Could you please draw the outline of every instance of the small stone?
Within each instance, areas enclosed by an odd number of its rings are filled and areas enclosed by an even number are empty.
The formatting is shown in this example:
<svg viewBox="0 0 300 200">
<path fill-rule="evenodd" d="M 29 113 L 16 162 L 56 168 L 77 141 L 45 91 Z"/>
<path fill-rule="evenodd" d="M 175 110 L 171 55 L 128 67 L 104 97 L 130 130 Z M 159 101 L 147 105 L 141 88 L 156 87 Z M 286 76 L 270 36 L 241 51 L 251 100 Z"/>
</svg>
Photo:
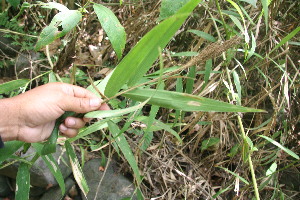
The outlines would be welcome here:
<svg viewBox="0 0 300 200">
<path fill-rule="evenodd" d="M 41 157 L 37 159 L 37 160 L 31 168 L 30 171 L 30 185 L 45 188 L 50 185 L 55 186 L 58 184 L 55 178 L 52 174 L 47 166 Z M 55 160 L 58 161 L 59 159 L 59 167 L 64 178 L 68 177 L 72 172 L 71 168 L 67 165 L 68 163 L 68 159 L 66 153 L 62 153 L 61 147 L 57 145 L 56 153 L 52 154 Z M 17 174 L 20 163 L 21 162 L 16 162 L 4 168 L 0 169 L 0 175 L 4 175 L 9 177 L 15 179 Z M 35 151 L 31 146 L 26 153 L 21 155 L 21 158 L 23 158 L 29 161 L 30 161 L 35 153 Z M 9 159 L 5 162 L 10 162 L 14 160 L 10 159 Z"/>
<path fill-rule="evenodd" d="M 117 171 L 117 167 L 115 161 L 111 161 L 111 162 L 106 171 L 106 173 L 99 188 L 96 200 L 119 200 L 124 198 L 133 196 L 135 189 L 134 185 L 132 182 Z M 96 195 L 98 185 L 104 173 L 105 172 L 99 171 L 99 167 L 102 159 L 94 159 L 85 163 L 83 170 L 88 185 L 90 190 L 86 198 L 83 193 L 81 193 L 82 199 L 94 199 Z M 134 199 L 136 199 L 134 195 Z"/>
<path fill-rule="evenodd" d="M 44 194 L 40 199 L 41 200 L 58 200 L 63 198 L 65 196 L 63 195 L 62 195 L 60 187 L 58 185 L 56 186 L 51 188 L 46 192 Z M 70 189 L 75 183 L 71 178 L 67 178 L 65 181 L 65 186 L 66 192 L 70 190 Z"/>
<path fill-rule="evenodd" d="M 73 197 L 78 196 L 78 191 L 76 187 L 76 185 L 73 185 L 69 191 L 69 193 L 70 197 L 75 198 Z"/>
</svg>

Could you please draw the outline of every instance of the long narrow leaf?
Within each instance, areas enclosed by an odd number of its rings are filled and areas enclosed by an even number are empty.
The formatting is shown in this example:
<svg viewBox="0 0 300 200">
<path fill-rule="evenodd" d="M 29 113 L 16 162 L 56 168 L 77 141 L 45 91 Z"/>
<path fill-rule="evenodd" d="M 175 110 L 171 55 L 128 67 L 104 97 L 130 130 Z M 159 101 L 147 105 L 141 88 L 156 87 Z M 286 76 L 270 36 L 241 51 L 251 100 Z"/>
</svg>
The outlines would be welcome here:
<svg viewBox="0 0 300 200">
<path fill-rule="evenodd" d="M 152 64 L 157 58 L 159 54 L 159 48 L 163 49 L 167 44 L 189 15 L 198 4 L 202 0 L 191 0 L 180 9 L 175 15 L 165 20 L 161 23 L 155 27 L 142 38 L 138 43 L 127 55 L 120 63 L 116 68 L 113 73 L 108 82 L 105 89 L 105 95 L 110 97 L 116 94 L 124 84 L 128 82 L 128 86 L 131 86 L 138 82 L 143 75 L 148 71 Z"/>
<path fill-rule="evenodd" d="M 148 131 L 153 131 L 164 130 L 168 132 L 174 136 L 179 142 L 180 143 L 182 144 L 183 142 L 178 133 L 175 131 L 168 125 L 158 120 L 154 119 L 152 124 L 146 128 L 150 130 Z M 149 121 L 149 117 L 145 116 L 140 116 L 135 119 L 136 121 L 140 121 L 144 123 L 147 123 Z"/>
<path fill-rule="evenodd" d="M 87 184 L 86 180 L 83 173 L 78 160 L 74 151 L 74 150 L 71 145 L 69 141 L 66 141 L 65 144 L 66 150 L 69 157 L 69 158 L 73 173 L 75 179 L 82 192 L 83 192 L 86 197 L 87 195 L 88 191 L 89 193 L 89 188 Z"/>
<path fill-rule="evenodd" d="M 171 91 L 148 89 L 143 89 L 139 88 L 132 91 L 125 93 L 123 96 L 139 101 L 144 101 L 151 97 L 148 103 L 151 104 L 156 105 L 167 108 L 171 108 L 186 111 L 190 111 L 223 112 L 264 112 L 263 110 L 248 108 L 214 100 L 185 93 L 180 93 Z"/>
<path fill-rule="evenodd" d="M 162 20 L 173 15 L 174 14 L 184 5 L 190 0 L 162 0 L 160 11 L 159 21 L 160 20 Z"/>
<path fill-rule="evenodd" d="M 121 119 L 122 118 L 118 118 L 110 119 L 112 118 L 109 118 L 105 119 L 98 121 L 91 125 L 87 127 L 80 129 L 79 134 L 73 138 L 68 139 L 69 142 L 72 142 L 78 139 L 88 135 L 97 131 L 104 128 L 108 127 L 107 122 L 110 120 L 114 121 L 116 123 L 120 121 Z"/>
<path fill-rule="evenodd" d="M 30 181 L 30 174 L 29 170 L 30 168 L 29 164 L 22 162 L 19 167 L 16 179 L 16 200 L 27 200 L 29 199 Z"/>
<path fill-rule="evenodd" d="M 226 168 L 220 167 L 218 167 L 233 175 L 238 178 L 246 184 L 249 185 L 249 182 L 247 180 L 235 173 Z"/>
<path fill-rule="evenodd" d="M 281 149 L 291 156 L 298 160 L 299 160 L 299 156 L 292 151 L 282 145 L 276 141 L 268 137 L 263 135 L 259 135 L 259 137 L 261 137 L 265 139 Z"/>
<path fill-rule="evenodd" d="M 1 94 L 15 90 L 20 88 L 21 87 L 25 86 L 29 81 L 28 79 L 17 79 L 19 80 L 15 80 L 4 83 L 0 85 L 0 94 Z"/>
<path fill-rule="evenodd" d="M 5 147 L 0 149 L 0 164 L 7 159 L 13 154 L 20 148 L 23 146 L 24 142 L 18 141 L 8 141 L 10 142 L 5 142 Z"/>
<path fill-rule="evenodd" d="M 106 110 L 97 111 L 93 111 L 86 114 L 85 115 L 84 117 L 87 118 L 102 118 L 111 117 L 122 116 L 122 115 L 130 113 L 135 111 L 143 107 L 148 101 L 147 99 L 146 101 L 138 105 L 123 109 L 114 110 L 110 110 L 106 111 Z"/>
<path fill-rule="evenodd" d="M 136 177 L 138 184 L 141 183 L 141 178 L 136 160 L 135 159 L 131 149 L 124 135 L 123 134 L 119 134 L 120 130 L 118 126 L 114 123 L 111 120 L 108 124 L 109 129 L 113 137 L 115 137 L 115 140 L 122 152 L 124 156 L 130 165 Z"/>
<path fill-rule="evenodd" d="M 43 156 L 41 153 L 43 146 L 43 145 L 38 143 L 34 143 L 32 144 L 35 149 L 42 158 L 43 160 L 46 164 L 50 171 L 53 175 L 58 183 L 61 189 L 62 195 L 66 194 L 65 193 L 65 185 L 63 176 L 57 162 L 54 158 L 52 154 L 47 155 Z"/>
<path fill-rule="evenodd" d="M 269 13 L 268 8 L 268 0 L 261 0 L 262 5 L 263 9 L 264 16 L 266 29 L 266 35 L 268 32 L 268 17 Z"/>
<path fill-rule="evenodd" d="M 300 30 L 300 26 L 295 29 L 280 41 L 279 44 L 278 44 L 273 48 L 269 54 L 270 54 L 280 47 L 287 42 L 297 34 Z"/>
</svg>

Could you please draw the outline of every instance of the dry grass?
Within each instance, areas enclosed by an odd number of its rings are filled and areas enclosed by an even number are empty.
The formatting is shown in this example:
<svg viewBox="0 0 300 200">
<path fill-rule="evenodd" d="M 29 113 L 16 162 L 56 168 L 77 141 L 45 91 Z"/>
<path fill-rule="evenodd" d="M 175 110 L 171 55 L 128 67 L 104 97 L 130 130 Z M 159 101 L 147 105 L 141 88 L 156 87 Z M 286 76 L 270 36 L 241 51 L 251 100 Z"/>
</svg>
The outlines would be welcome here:
<svg viewBox="0 0 300 200">
<path fill-rule="evenodd" d="M 282 176 L 289 176 L 289 170 L 299 174 L 299 162 L 295 162 L 283 152 L 256 136 L 263 135 L 271 137 L 275 134 L 280 133 L 276 140 L 296 153 L 300 153 L 300 136 L 299 123 L 300 119 L 299 68 L 299 45 L 284 45 L 267 57 L 260 59 L 254 56 L 241 67 L 233 58 L 230 62 L 225 61 L 223 52 L 228 49 L 224 43 L 211 44 L 185 31 L 189 29 L 197 29 L 213 35 L 221 41 L 225 41 L 225 31 L 220 25 L 213 22 L 211 17 L 221 19 L 213 0 L 203 6 L 197 8 L 193 15 L 176 34 L 173 41 L 168 45 L 167 50 L 176 52 L 187 51 L 193 51 L 202 52 L 202 57 L 194 62 L 187 58 L 172 58 L 167 51 L 164 55 L 164 67 L 178 66 L 187 66 L 180 69 L 181 76 L 185 76 L 189 71 L 189 67 L 195 64 L 198 71 L 204 70 L 204 63 L 209 57 L 213 59 L 212 71 L 218 71 L 222 73 L 211 73 L 207 84 L 203 90 L 201 89 L 204 84 L 204 74 L 198 74 L 195 79 L 192 94 L 203 96 L 222 101 L 234 103 L 224 82 L 229 82 L 225 68 L 234 69 L 239 73 L 242 89 L 242 106 L 265 109 L 269 113 L 241 114 L 246 133 L 259 150 L 252 153 L 252 158 L 257 180 L 259 185 L 266 179 L 265 172 L 275 159 L 279 170 L 270 184 L 259 192 L 263 199 L 270 199 L 275 192 L 281 191 L 286 194 L 285 199 L 299 199 L 299 184 L 292 187 L 283 180 Z M 185 143 L 180 146 L 168 131 L 157 131 L 147 151 L 141 152 L 138 146 L 141 138 L 129 133 L 127 137 L 136 153 L 136 157 L 140 170 L 144 177 L 141 189 L 147 199 L 211 199 L 218 191 L 229 188 L 216 199 L 250 199 L 254 197 L 252 185 L 246 185 L 234 176 L 218 167 L 223 167 L 228 169 L 251 182 L 251 177 L 249 167 L 242 159 L 241 150 L 234 156 L 229 156 L 231 149 L 237 145 L 243 143 L 240 131 L 235 113 L 192 112 L 184 114 L 181 121 L 182 125 L 175 128 Z M 255 25 L 247 24 L 254 34 L 257 44 L 256 53 L 264 57 L 284 37 L 299 25 L 299 12 L 300 2 L 294 1 L 273 0 L 270 6 L 269 30 L 266 34 L 265 24 L 258 18 L 261 12 L 261 8 L 245 7 L 251 19 L 255 19 Z M 114 65 L 118 62 L 109 45 L 108 41 L 103 40 L 103 33 L 95 17 L 84 18 L 78 39 L 77 48 L 78 58 L 76 62 L 79 68 L 97 72 L 109 65 Z M 132 1 L 131 5 L 111 7 L 125 28 L 128 37 L 125 54 L 138 42 L 140 38 L 156 25 L 159 14 L 160 1 Z M 102 42 L 100 63 L 95 65 L 95 60 L 89 53 L 88 45 L 94 45 Z M 160 109 L 157 118 L 166 123 L 174 123 L 174 110 Z M 220 143 L 207 150 L 201 151 L 201 142 L 212 137 L 220 138 Z M 232 39 L 229 47 L 243 48 L 244 43 L 238 39 Z M 169 90 L 175 90 L 175 78 L 167 79 L 165 88 Z M 233 57 L 242 63 L 244 54 L 240 52 L 234 52 Z M 231 7 L 223 1 L 219 1 L 223 10 L 227 10 Z M 122 170 L 126 172 L 130 171 L 129 165 L 124 164 Z M 239 187 L 239 197 L 234 190 L 237 183 Z M 299 41 L 299 34 L 294 37 L 292 41 Z M 159 67 L 155 65 L 150 71 L 155 71 Z M 227 19 L 229 26 L 235 25 Z M 258 127 L 267 121 L 264 126 Z M 200 125 L 199 122 L 208 122 Z M 145 108 L 144 113 L 149 114 Z"/>
<path fill-rule="evenodd" d="M 229 188 L 229 190 L 220 195 L 217 199 L 250 199 L 254 196 L 252 186 L 246 185 L 240 181 L 239 196 L 233 191 L 239 179 L 217 167 L 225 167 L 251 182 L 251 178 L 248 164 L 243 162 L 240 152 L 233 157 L 228 156 L 233 146 L 243 143 L 235 114 L 225 113 L 209 113 L 195 112 L 186 114 L 178 131 L 185 142 L 181 147 L 167 131 L 156 132 L 155 137 L 147 151 L 136 155 L 139 166 L 144 176 L 144 180 L 141 188 L 145 196 L 154 199 L 209 199 L 222 189 Z M 254 57 L 244 64 L 245 74 L 233 61 L 229 65 L 230 69 L 236 68 L 241 76 L 240 76 L 243 93 L 242 105 L 264 109 L 269 112 L 242 115 L 244 125 L 248 135 L 259 150 L 251 154 L 259 186 L 264 181 L 265 172 L 271 163 L 266 158 L 276 149 L 271 145 L 264 145 L 265 141 L 256 136 L 259 134 L 271 137 L 274 133 L 281 131 L 280 140 L 282 144 L 299 154 L 299 63 L 297 56 L 299 48 L 286 45 L 269 57 L 277 62 L 281 61 L 287 64 L 284 72 L 269 59 L 260 60 Z M 256 52 L 263 56 L 273 48 L 285 36 L 300 23 L 291 22 L 290 18 L 299 16 L 293 6 L 298 3 L 291 2 L 274 1 L 271 10 L 270 29 L 266 36 L 263 22 L 258 22 L 252 31 L 256 32 L 257 46 Z M 169 46 L 169 50 L 177 52 L 184 51 L 198 51 L 207 46 L 211 49 L 215 48 L 203 40 L 192 36 L 184 32 L 188 29 L 202 30 L 216 36 L 216 28 L 209 18 L 209 13 L 218 18 L 216 8 L 213 6 L 209 8 L 198 8 L 195 13 L 202 13 L 201 17 L 195 16 L 190 18 Z M 228 91 L 223 82 L 228 80 L 223 66 L 225 62 L 221 56 L 213 56 L 214 60 L 213 65 L 214 71 L 222 71 L 222 74 L 211 74 L 208 85 L 200 93 L 200 89 L 203 82 L 203 75 L 198 75 L 194 83 L 193 93 L 227 102 Z M 298 171 L 300 163 L 291 162 L 284 152 L 278 151 L 276 159 L 280 171 L 274 181 L 281 185 L 272 184 L 260 192 L 262 199 L 270 198 L 276 190 L 281 190 L 286 194 L 285 199 L 297 199 L 299 193 L 296 188 L 289 188 L 281 180 L 281 176 L 287 174 L 282 170 L 286 167 Z M 145 6 L 133 9 L 140 15 L 127 15 L 130 20 L 124 19 L 126 30 L 131 29 L 129 40 L 135 43 L 137 38 L 146 33 L 138 28 L 143 21 L 155 22 L 157 15 L 157 4 L 153 3 L 150 7 Z M 220 137 L 220 143 L 209 150 L 201 151 L 201 141 L 211 137 Z M 189 61 L 185 58 L 176 59 L 165 56 L 165 66 L 184 65 Z M 170 116 L 173 111 L 161 109 L 159 113 L 159 119 L 172 124 L 173 120 Z M 249 15 L 252 19 L 259 14 L 261 10 L 252 8 Z M 173 90 L 175 86 L 174 80 L 170 79 L 167 83 L 166 88 Z M 270 121 L 264 126 L 254 130 L 250 129 L 261 125 L 266 119 Z M 204 65 L 197 62 L 197 70 L 204 69 Z M 236 53 L 235 57 L 242 60 L 243 53 Z M 206 125 L 198 125 L 199 121 L 210 122 Z M 224 36 L 224 30 L 219 29 L 220 34 Z M 128 13 L 134 13 L 132 9 L 128 8 Z M 134 139 L 133 143 L 138 144 L 138 139 Z M 291 14 L 286 14 L 284 10 L 289 10 Z M 299 40 L 299 34 L 293 41 Z M 289 92 L 289 100 L 287 97 L 285 92 Z M 155 24 L 151 23 L 149 28 Z"/>
</svg>

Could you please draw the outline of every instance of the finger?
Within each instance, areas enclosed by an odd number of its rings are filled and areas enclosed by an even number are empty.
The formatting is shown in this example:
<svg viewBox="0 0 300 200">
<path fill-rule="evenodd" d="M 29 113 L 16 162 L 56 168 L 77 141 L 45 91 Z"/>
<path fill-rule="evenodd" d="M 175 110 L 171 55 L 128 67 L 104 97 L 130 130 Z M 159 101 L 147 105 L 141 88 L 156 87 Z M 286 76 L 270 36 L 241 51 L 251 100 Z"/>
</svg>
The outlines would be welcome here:
<svg viewBox="0 0 300 200">
<path fill-rule="evenodd" d="M 85 123 L 85 121 L 83 119 L 74 117 L 67 117 L 64 122 L 64 125 L 68 128 L 79 129 L 83 127 L 84 127 Z"/>
<path fill-rule="evenodd" d="M 60 132 L 65 136 L 68 137 L 74 137 L 78 134 L 79 130 L 77 129 L 68 128 L 63 124 L 62 123 L 59 127 Z"/>
<path fill-rule="evenodd" d="M 83 98 L 98 98 L 97 95 L 96 95 L 90 91 L 84 88 L 77 86 L 69 84 L 62 84 L 61 86 L 63 87 L 63 91 L 67 93 L 69 95 L 74 97 Z"/>
<path fill-rule="evenodd" d="M 91 122 L 93 118 L 85 118 L 84 116 L 83 121 L 86 123 Z"/>
<path fill-rule="evenodd" d="M 111 110 L 109 106 L 105 103 L 103 103 L 102 105 L 101 103 L 100 110 Z"/>
<path fill-rule="evenodd" d="M 100 108 L 102 99 L 98 98 L 83 98 L 71 97 L 67 97 L 69 98 L 64 98 L 63 101 L 59 102 L 61 103 L 61 108 L 66 111 L 73 111 L 77 113 L 84 113 L 92 111 L 97 110 Z"/>
</svg>

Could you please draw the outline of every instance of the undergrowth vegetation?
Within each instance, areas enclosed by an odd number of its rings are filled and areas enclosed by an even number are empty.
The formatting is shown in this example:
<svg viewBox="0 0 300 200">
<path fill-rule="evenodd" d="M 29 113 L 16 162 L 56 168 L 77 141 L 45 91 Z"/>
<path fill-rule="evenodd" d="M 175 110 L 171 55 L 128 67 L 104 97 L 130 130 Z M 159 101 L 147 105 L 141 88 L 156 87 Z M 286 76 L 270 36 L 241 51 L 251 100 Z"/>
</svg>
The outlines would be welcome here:
<svg viewBox="0 0 300 200">
<path fill-rule="evenodd" d="M 70 159 L 75 178 L 81 190 L 85 193 L 89 191 L 75 151 L 81 151 L 83 163 L 91 157 L 101 157 L 108 165 L 113 155 L 117 155 L 123 172 L 133 178 L 136 186 L 136 197 L 140 199 L 299 199 L 299 133 L 300 108 L 299 89 L 299 30 L 299 1 L 285 0 L 172 0 L 150 1 L 134 0 L 112 1 L 61 1 L 45 3 L 8 0 L 9 5 L 2 5 L 0 24 L 0 37 L 11 38 L 18 49 L 6 44 L 20 54 L 33 55 L 29 52 L 38 51 L 40 56 L 34 60 L 27 56 L 31 64 L 28 68 L 30 75 L 7 82 L 0 85 L 0 95 L 4 98 L 16 95 L 36 86 L 51 82 L 60 81 L 87 87 L 111 106 L 112 111 L 97 111 L 86 113 L 84 117 L 95 118 L 75 138 L 59 140 L 65 147 Z M 0 150 L 0 168 L 11 164 L 4 161 L 11 157 L 21 161 L 17 179 L 18 190 L 16 194 L 17 199 L 28 195 L 29 185 L 22 184 L 18 177 L 29 177 L 29 168 L 40 155 L 53 173 L 64 193 L 64 181 L 59 170 L 54 170 L 58 162 L 50 155 L 55 151 L 59 130 L 55 128 L 49 140 L 43 143 L 27 144 L 17 141 L 6 142 L 6 148 Z M 28 149 L 29 144 L 37 150 L 34 158 L 29 163 L 12 155 L 20 148 Z M 8 76 L 5 72 L 17 68 L 11 63 L 1 66 L 1 75 Z M 14 60 L 13 56 L 0 49 L 1 61 Z M 65 117 L 75 113 L 67 113 L 57 123 Z"/>
</svg>

